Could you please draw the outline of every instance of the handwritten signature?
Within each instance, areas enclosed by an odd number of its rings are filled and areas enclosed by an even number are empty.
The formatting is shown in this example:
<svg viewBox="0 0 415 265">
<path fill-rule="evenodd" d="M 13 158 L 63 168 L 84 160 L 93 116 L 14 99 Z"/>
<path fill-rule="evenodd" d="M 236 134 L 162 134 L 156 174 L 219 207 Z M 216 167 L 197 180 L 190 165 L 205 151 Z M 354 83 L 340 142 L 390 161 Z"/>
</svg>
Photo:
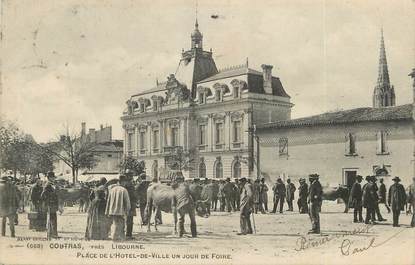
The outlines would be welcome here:
<svg viewBox="0 0 415 265">
<path fill-rule="evenodd" d="M 341 244 L 339 248 L 340 248 L 340 251 L 343 256 L 347 256 L 356 254 L 361 253 L 371 248 L 375 248 L 380 246 L 386 243 L 401 233 L 405 229 L 401 229 L 401 230 L 397 232 L 383 241 L 379 243 L 376 243 L 376 239 L 375 237 L 371 237 L 367 245 L 366 245 L 362 247 L 354 247 L 354 242 L 349 239 L 344 239 Z"/>
<path fill-rule="evenodd" d="M 304 236 L 302 236 L 298 238 L 296 243 L 297 247 L 294 249 L 297 251 L 303 251 L 310 248 L 314 248 L 325 244 L 334 240 L 334 239 L 343 238 L 349 236 L 361 234 L 368 233 L 373 226 L 374 225 L 366 225 L 354 229 L 354 230 L 343 232 L 345 233 L 339 234 L 332 234 L 324 237 L 316 238 L 308 238 Z"/>
</svg>

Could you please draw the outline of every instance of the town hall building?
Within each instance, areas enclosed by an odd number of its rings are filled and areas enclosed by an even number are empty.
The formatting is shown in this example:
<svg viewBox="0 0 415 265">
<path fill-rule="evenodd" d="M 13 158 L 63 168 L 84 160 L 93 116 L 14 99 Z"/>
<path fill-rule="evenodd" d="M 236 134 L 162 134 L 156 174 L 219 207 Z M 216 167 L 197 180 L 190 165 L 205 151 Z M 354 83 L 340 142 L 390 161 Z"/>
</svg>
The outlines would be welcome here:
<svg viewBox="0 0 415 265">
<path fill-rule="evenodd" d="M 194 31 L 191 35 L 191 45 L 189 50 L 182 52 L 177 68 L 162 82 L 157 82 L 155 87 L 147 89 L 143 88 L 141 92 L 131 96 L 127 102 L 127 107 L 121 118 L 124 131 L 124 155 L 134 157 L 145 162 L 147 174 L 151 177 L 165 178 L 168 171 L 178 168 L 171 160 L 185 160 L 187 155 L 190 164 L 183 173 L 188 177 L 215 178 L 254 176 L 254 135 L 248 132 L 254 125 L 290 119 L 292 103 L 279 78 L 273 75 L 271 65 L 262 65 L 260 71 L 250 68 L 247 62 L 243 64 L 219 70 L 212 56 L 212 51 L 206 51 L 203 46 L 203 37 L 196 19 Z"/>
</svg>

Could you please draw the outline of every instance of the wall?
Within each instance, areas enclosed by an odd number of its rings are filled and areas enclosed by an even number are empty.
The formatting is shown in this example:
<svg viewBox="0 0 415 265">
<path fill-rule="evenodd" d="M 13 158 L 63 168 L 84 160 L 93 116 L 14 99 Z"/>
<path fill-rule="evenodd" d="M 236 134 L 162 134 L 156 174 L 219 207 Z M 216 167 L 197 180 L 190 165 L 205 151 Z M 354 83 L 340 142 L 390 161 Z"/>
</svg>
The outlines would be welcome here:
<svg viewBox="0 0 415 265">
<path fill-rule="evenodd" d="M 321 183 L 333 185 L 344 184 L 343 175 L 343 170 L 349 168 L 355 168 L 358 174 L 365 176 L 373 173 L 373 165 L 390 165 L 390 176 L 400 176 L 404 184 L 408 184 L 411 180 L 412 176 L 413 139 L 410 121 L 392 122 L 369 122 L 344 125 L 307 127 L 276 129 L 263 129 L 258 132 L 261 140 L 261 169 L 275 177 L 282 174 L 288 175 L 295 179 L 306 176 L 311 173 L 320 173 Z M 376 133 L 381 130 L 388 131 L 387 142 L 389 155 L 377 155 L 377 148 Z M 357 156 L 345 156 L 346 145 L 345 135 L 350 132 L 356 135 Z M 288 156 L 280 156 L 278 146 L 279 137 L 288 137 Z"/>
</svg>

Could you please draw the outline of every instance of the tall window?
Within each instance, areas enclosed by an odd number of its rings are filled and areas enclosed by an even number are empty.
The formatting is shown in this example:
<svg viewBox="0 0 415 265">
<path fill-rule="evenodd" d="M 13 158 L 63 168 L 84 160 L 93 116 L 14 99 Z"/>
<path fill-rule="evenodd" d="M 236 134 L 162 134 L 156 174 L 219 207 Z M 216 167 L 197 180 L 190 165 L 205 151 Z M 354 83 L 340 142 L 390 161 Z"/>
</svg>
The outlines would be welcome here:
<svg viewBox="0 0 415 265">
<path fill-rule="evenodd" d="M 171 127 L 171 140 L 172 138 L 171 145 L 173 146 L 177 146 L 179 144 L 178 133 L 178 129 L 177 127 L 173 127 L 172 129 Z"/>
<path fill-rule="evenodd" d="M 283 137 L 279 139 L 279 155 L 288 155 L 288 138 L 284 137 Z"/>
<path fill-rule="evenodd" d="M 158 149 L 159 147 L 159 130 L 154 130 L 153 133 L 153 149 Z"/>
<path fill-rule="evenodd" d="M 144 112 L 145 110 L 145 104 L 144 103 L 140 103 L 140 112 Z"/>
<path fill-rule="evenodd" d="M 380 154 L 388 154 L 386 138 L 387 134 L 385 131 L 381 131 L 377 133 L 377 153 Z"/>
<path fill-rule="evenodd" d="M 348 133 L 346 136 L 346 155 L 355 155 L 356 153 L 356 138 L 354 134 L 352 133 Z"/>
<path fill-rule="evenodd" d="M 158 111 L 158 102 L 159 101 L 155 100 L 153 102 L 153 109 L 154 111 Z"/>
<path fill-rule="evenodd" d="M 233 165 L 232 174 L 233 172 L 233 177 L 236 178 L 240 178 L 241 176 L 241 165 L 239 161 L 236 161 Z"/>
<path fill-rule="evenodd" d="M 224 142 L 223 135 L 223 123 L 216 123 L 215 141 L 216 144 L 222 144 Z"/>
<path fill-rule="evenodd" d="M 134 133 L 128 133 L 128 141 L 127 139 L 128 145 L 127 145 L 128 147 L 128 151 L 132 151 L 134 148 Z"/>
<path fill-rule="evenodd" d="M 146 139 L 145 134 L 147 134 L 143 131 L 141 132 L 140 133 L 140 150 L 145 150 L 146 148 L 146 141 L 145 137 Z"/>
<path fill-rule="evenodd" d="M 241 140 L 241 121 L 234 121 L 233 124 L 233 142 L 240 142 Z"/>
<path fill-rule="evenodd" d="M 215 164 L 215 178 L 223 178 L 223 167 L 221 162 L 219 161 L 218 160 Z"/>
<path fill-rule="evenodd" d="M 204 162 L 201 162 L 199 165 L 199 178 L 206 178 L 206 166 Z"/>
<path fill-rule="evenodd" d="M 206 141 L 206 125 L 199 125 L 199 145 L 205 145 Z"/>
</svg>

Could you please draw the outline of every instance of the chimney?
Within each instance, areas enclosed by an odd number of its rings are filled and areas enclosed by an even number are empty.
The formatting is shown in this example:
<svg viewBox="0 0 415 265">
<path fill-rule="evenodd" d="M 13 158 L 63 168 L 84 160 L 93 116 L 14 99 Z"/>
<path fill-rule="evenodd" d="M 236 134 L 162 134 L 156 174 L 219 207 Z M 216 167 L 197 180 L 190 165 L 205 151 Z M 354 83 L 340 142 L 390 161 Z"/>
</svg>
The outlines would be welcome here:
<svg viewBox="0 0 415 265">
<path fill-rule="evenodd" d="M 87 123 L 83 122 L 81 124 L 82 129 L 81 130 L 81 136 L 85 136 L 86 132 L 86 124 Z"/>
<path fill-rule="evenodd" d="M 104 127 L 103 124 L 100 124 L 100 130 L 103 130 Z"/>
<path fill-rule="evenodd" d="M 263 88 L 266 94 L 272 94 L 272 70 L 273 66 L 271 65 L 262 64 L 261 66 L 263 70 Z"/>
</svg>

